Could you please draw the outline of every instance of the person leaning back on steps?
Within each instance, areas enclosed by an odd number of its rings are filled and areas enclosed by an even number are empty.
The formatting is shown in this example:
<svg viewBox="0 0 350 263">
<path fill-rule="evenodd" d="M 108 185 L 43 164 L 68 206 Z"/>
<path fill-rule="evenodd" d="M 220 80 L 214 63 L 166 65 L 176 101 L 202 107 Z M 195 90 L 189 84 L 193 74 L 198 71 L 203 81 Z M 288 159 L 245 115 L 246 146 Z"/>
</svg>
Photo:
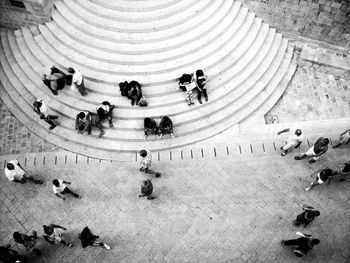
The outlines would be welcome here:
<svg viewBox="0 0 350 263">
<path fill-rule="evenodd" d="M 57 115 L 52 115 L 51 112 L 50 108 L 46 105 L 44 101 L 40 99 L 37 99 L 33 104 L 33 109 L 40 117 L 40 119 L 44 119 L 45 121 L 46 122 L 51 125 L 49 128 L 49 130 L 51 130 L 55 128 L 58 124 L 55 120 L 59 118 L 58 117 Z"/>
<path fill-rule="evenodd" d="M 26 180 L 28 180 L 36 184 L 40 184 L 44 183 L 40 180 L 36 179 L 23 169 L 20 164 L 17 160 L 14 160 L 7 162 L 5 169 L 5 174 L 10 181 L 21 183 L 23 184 L 27 182 Z"/>
<path fill-rule="evenodd" d="M 71 89 L 77 88 L 82 97 L 83 96 L 87 95 L 87 92 L 84 84 L 84 80 L 82 75 L 80 71 L 76 68 L 69 67 L 68 70 L 69 73 L 72 74 L 72 78 Z"/>
</svg>

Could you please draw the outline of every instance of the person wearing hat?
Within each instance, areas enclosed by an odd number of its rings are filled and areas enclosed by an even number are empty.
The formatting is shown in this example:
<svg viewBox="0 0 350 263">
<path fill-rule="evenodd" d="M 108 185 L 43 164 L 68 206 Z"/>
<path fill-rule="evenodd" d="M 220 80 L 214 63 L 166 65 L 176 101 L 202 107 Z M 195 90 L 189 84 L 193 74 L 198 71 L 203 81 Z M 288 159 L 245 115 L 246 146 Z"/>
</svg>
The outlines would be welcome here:
<svg viewBox="0 0 350 263">
<path fill-rule="evenodd" d="M 299 160 L 303 159 L 307 157 L 312 157 L 312 159 L 308 161 L 310 162 L 308 163 L 313 163 L 317 161 L 319 158 L 321 156 L 327 152 L 328 148 L 329 140 L 328 138 L 320 137 L 312 147 L 310 147 L 308 151 L 304 153 L 303 153 L 299 156 L 295 156 L 295 160 Z"/>
<path fill-rule="evenodd" d="M 281 155 L 284 156 L 289 152 L 287 151 L 293 147 L 295 148 L 295 149 L 300 147 L 301 144 L 303 139 L 302 131 L 299 129 L 292 129 L 288 128 L 276 133 L 279 135 L 282 133 L 286 132 L 290 132 L 290 134 L 288 138 L 288 140 L 285 145 L 280 148 L 282 151 Z"/>
</svg>

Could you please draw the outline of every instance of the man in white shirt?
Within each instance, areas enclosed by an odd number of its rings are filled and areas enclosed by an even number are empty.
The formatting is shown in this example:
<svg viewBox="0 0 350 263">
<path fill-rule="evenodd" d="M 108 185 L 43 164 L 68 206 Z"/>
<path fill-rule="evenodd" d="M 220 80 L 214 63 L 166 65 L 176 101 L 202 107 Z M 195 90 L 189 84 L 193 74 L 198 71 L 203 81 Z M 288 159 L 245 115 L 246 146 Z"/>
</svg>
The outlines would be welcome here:
<svg viewBox="0 0 350 263">
<path fill-rule="evenodd" d="M 78 194 L 74 192 L 66 186 L 71 184 L 72 183 L 67 181 L 54 179 L 53 182 L 53 186 L 52 186 L 54 194 L 58 197 L 64 200 L 65 200 L 65 197 L 61 196 L 67 193 L 71 194 L 72 195 L 76 198 L 80 199 L 81 198 Z"/>
<path fill-rule="evenodd" d="M 282 133 L 286 132 L 290 132 L 290 134 L 288 138 L 288 140 L 285 145 L 280 148 L 282 151 L 281 155 L 284 156 L 287 154 L 289 149 L 293 147 L 296 149 L 296 148 L 300 147 L 301 144 L 303 139 L 302 131 L 299 129 L 292 129 L 288 128 L 276 133 L 279 135 Z"/>
<path fill-rule="evenodd" d="M 85 88 L 84 81 L 83 77 L 80 71 L 76 68 L 69 67 L 68 70 L 69 73 L 72 74 L 73 74 L 72 79 L 72 83 L 71 88 L 72 88 L 76 87 L 81 95 L 83 96 L 87 95 L 87 92 Z"/>
<path fill-rule="evenodd" d="M 58 116 L 56 115 L 51 114 L 50 108 L 45 104 L 43 100 L 39 99 L 37 99 L 33 104 L 33 108 L 36 113 L 40 116 L 40 119 L 44 119 L 47 123 L 51 125 L 49 128 L 49 130 L 51 130 L 55 128 L 58 124 L 56 121 L 53 120 L 58 119 Z"/>
<path fill-rule="evenodd" d="M 139 154 L 142 158 L 142 159 L 140 163 L 140 171 L 146 173 L 150 174 L 154 174 L 155 176 L 155 177 L 159 178 L 161 175 L 161 173 L 159 172 L 154 171 L 150 169 L 150 168 L 152 164 L 152 155 L 150 151 L 148 150 L 141 150 L 139 153 Z"/>
<path fill-rule="evenodd" d="M 7 163 L 5 169 L 5 174 L 10 181 L 21 183 L 23 184 L 26 183 L 26 179 L 27 179 L 37 184 L 40 184 L 44 183 L 40 180 L 34 178 L 25 171 L 21 166 L 17 160 L 12 160 Z"/>
</svg>

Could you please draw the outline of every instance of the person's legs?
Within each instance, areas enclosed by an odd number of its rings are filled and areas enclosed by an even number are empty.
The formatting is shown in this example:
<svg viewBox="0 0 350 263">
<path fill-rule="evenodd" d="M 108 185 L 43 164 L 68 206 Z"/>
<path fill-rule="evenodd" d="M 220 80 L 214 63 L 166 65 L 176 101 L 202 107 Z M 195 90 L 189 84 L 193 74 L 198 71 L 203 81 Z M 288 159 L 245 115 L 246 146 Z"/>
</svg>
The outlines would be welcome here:
<svg viewBox="0 0 350 263">
<path fill-rule="evenodd" d="M 99 138 L 101 138 L 105 133 L 101 124 L 100 121 L 96 121 L 95 124 L 95 125 L 100 131 Z"/>
<path fill-rule="evenodd" d="M 42 184 L 43 182 L 42 180 L 36 179 L 32 176 L 26 173 L 23 175 L 25 179 L 27 179 L 32 182 L 36 184 Z"/>
<path fill-rule="evenodd" d="M 58 116 L 54 115 L 48 115 L 45 119 L 46 122 L 52 126 L 48 128 L 51 130 L 54 129 L 58 124 L 54 121 L 53 120 L 58 118 Z"/>
<path fill-rule="evenodd" d="M 202 103 L 201 99 L 202 93 L 198 88 L 198 97 L 197 95 L 198 101 L 201 105 Z"/>
<path fill-rule="evenodd" d="M 83 79 L 81 84 L 79 85 L 77 85 L 78 90 L 81 95 L 83 96 L 87 95 L 87 91 L 86 91 L 84 83 L 84 79 Z"/>
<path fill-rule="evenodd" d="M 299 156 L 295 156 L 295 159 L 298 160 L 304 159 L 304 158 L 313 156 L 315 155 L 314 150 L 314 146 L 313 146 L 309 148 L 307 152 L 303 153 Z"/>
<path fill-rule="evenodd" d="M 112 129 L 113 125 L 113 121 L 112 123 L 113 115 L 113 110 L 115 106 L 113 105 L 111 105 L 110 108 L 109 112 L 107 113 L 106 117 L 109 123 L 109 125 Z"/>
<path fill-rule="evenodd" d="M 67 187 L 62 191 L 64 192 L 72 195 L 76 198 L 80 198 L 80 196 L 76 193 L 72 191 L 72 190 Z"/>
<path fill-rule="evenodd" d="M 291 239 L 289 240 L 282 240 L 282 244 L 287 245 L 299 245 L 299 240 L 297 239 Z"/>
<path fill-rule="evenodd" d="M 154 171 L 148 168 L 146 170 L 145 168 L 145 173 L 152 174 L 154 174 L 157 178 L 161 176 L 161 173 L 159 172 Z"/>
<path fill-rule="evenodd" d="M 206 102 L 207 100 L 208 102 L 208 97 L 206 88 L 203 88 L 202 91 Z"/>
<path fill-rule="evenodd" d="M 288 152 L 288 151 L 294 144 L 290 142 L 288 142 L 283 146 L 282 145 L 281 150 L 284 151 L 280 154 L 283 156 L 285 156 Z"/>
<path fill-rule="evenodd" d="M 318 185 L 320 185 L 319 181 L 319 177 L 318 179 L 317 177 L 315 181 L 310 184 L 312 185 L 304 190 L 308 191 L 312 189 L 312 188 Z"/>
</svg>

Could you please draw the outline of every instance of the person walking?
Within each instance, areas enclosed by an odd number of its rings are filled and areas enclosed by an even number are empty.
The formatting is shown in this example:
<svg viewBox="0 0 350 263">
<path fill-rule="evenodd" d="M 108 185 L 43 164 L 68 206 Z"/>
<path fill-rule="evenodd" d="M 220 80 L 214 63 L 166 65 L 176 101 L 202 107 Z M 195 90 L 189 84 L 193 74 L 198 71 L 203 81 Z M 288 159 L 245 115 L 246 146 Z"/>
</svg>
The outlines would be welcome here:
<svg viewBox="0 0 350 263">
<path fill-rule="evenodd" d="M 33 108 L 36 113 L 40 116 L 40 119 L 44 119 L 45 121 L 46 122 L 51 125 L 49 128 L 49 130 L 51 130 L 55 128 L 58 124 L 55 120 L 59 118 L 57 117 L 59 116 L 51 114 L 51 111 L 49 107 L 45 104 L 43 100 L 39 99 L 37 99 L 33 104 Z"/>
<path fill-rule="evenodd" d="M 87 92 L 84 84 L 84 80 L 82 75 L 80 71 L 76 68 L 69 67 L 68 70 L 69 73 L 72 74 L 72 78 L 71 89 L 73 89 L 77 88 L 82 97 L 83 96 L 87 95 Z"/>
<path fill-rule="evenodd" d="M 297 215 L 297 217 L 294 221 L 294 225 L 298 226 L 300 225 L 304 225 L 304 227 L 307 227 L 314 219 L 320 215 L 320 212 L 312 207 L 311 206 L 303 205 L 303 210 L 304 210 L 301 214 Z"/>
<path fill-rule="evenodd" d="M 320 185 L 326 182 L 333 174 L 333 170 L 328 168 L 326 168 L 318 172 L 317 172 L 311 175 L 312 176 L 316 174 L 317 174 L 316 179 L 315 181 L 311 183 L 311 186 L 305 189 L 305 191 L 309 191 L 314 187 L 318 185 Z"/>
<path fill-rule="evenodd" d="M 205 86 L 207 82 L 207 76 L 205 76 L 203 71 L 201 70 L 197 70 L 194 75 L 195 75 L 195 81 L 198 91 L 198 101 L 201 105 L 202 104 L 202 100 L 201 99 L 203 94 L 205 101 L 208 101 L 208 97 L 206 88 Z"/>
<path fill-rule="evenodd" d="M 83 249 L 84 248 L 90 245 L 93 246 L 100 246 L 105 248 L 109 250 L 110 248 L 110 246 L 105 243 L 98 241 L 99 236 L 94 235 L 88 227 L 87 225 L 78 236 L 78 237 L 81 241 Z"/>
<path fill-rule="evenodd" d="M 141 185 L 141 194 L 138 196 L 141 197 L 147 196 L 147 199 L 150 200 L 152 200 L 156 197 L 152 196 L 153 189 L 153 185 L 151 181 L 152 180 L 146 179 L 148 180 L 144 180 Z"/>
<path fill-rule="evenodd" d="M 0 262 L 7 263 L 26 263 L 28 262 L 26 257 L 19 254 L 19 252 L 15 250 L 11 249 L 11 245 L 9 244 L 8 244 L 4 246 L 0 246 Z"/>
<path fill-rule="evenodd" d="M 314 246 L 319 244 L 321 240 L 312 237 L 312 235 L 308 234 L 304 234 L 300 232 L 296 232 L 296 234 L 300 236 L 300 237 L 296 239 L 284 240 L 281 241 L 282 244 L 288 246 L 296 246 L 296 247 L 293 251 L 296 256 L 298 257 L 302 257 L 306 255 L 309 251 L 313 249 Z"/>
<path fill-rule="evenodd" d="M 349 144 L 350 142 L 350 129 L 347 130 L 340 134 L 339 139 L 339 140 L 338 144 L 337 144 L 333 146 L 334 149 L 346 144 Z"/>
<path fill-rule="evenodd" d="M 58 243 L 65 245 L 69 247 L 73 247 L 73 244 L 65 241 L 62 234 L 63 234 L 63 230 L 67 230 L 68 229 L 59 225 L 51 224 L 49 225 L 43 225 L 44 233 L 44 235 L 43 236 L 46 241 L 52 244 L 60 244 Z"/>
<path fill-rule="evenodd" d="M 155 176 L 155 177 L 159 178 L 161 175 L 161 173 L 160 172 L 156 172 L 150 169 L 150 168 L 152 164 L 152 155 L 150 151 L 146 150 L 141 150 L 139 153 L 139 154 L 142 158 L 140 165 L 140 171 L 146 173 L 150 174 L 154 174 Z"/>
<path fill-rule="evenodd" d="M 18 161 L 19 160 L 14 160 L 7 162 L 5 169 L 5 174 L 9 180 L 15 182 L 24 184 L 28 180 L 36 184 L 41 184 L 43 183 L 42 180 L 36 179 L 23 169 Z"/>
<path fill-rule="evenodd" d="M 323 155 L 327 152 L 328 148 L 329 140 L 328 138 L 320 137 L 312 147 L 310 147 L 308 151 L 299 156 L 295 156 L 295 160 L 299 160 L 303 159 L 307 157 L 311 157 L 313 159 L 309 160 L 309 163 L 313 163 L 317 161 L 319 158 L 319 157 Z"/>
<path fill-rule="evenodd" d="M 37 234 L 36 231 L 32 231 L 32 235 L 28 236 L 28 235 L 17 232 L 15 232 L 13 233 L 13 237 L 15 242 L 21 244 L 25 247 L 26 251 L 30 251 L 34 253 L 38 256 L 42 255 L 41 254 L 41 251 L 37 248 L 35 248 L 37 238 Z"/>
<path fill-rule="evenodd" d="M 293 147 L 294 147 L 294 149 L 300 148 L 303 138 L 302 131 L 299 129 L 292 129 L 289 128 L 282 130 L 277 133 L 279 135 L 285 132 L 290 132 L 288 138 L 288 140 L 285 145 L 280 148 L 282 151 L 281 155 L 284 156 L 289 152 L 287 151 Z"/>
<path fill-rule="evenodd" d="M 58 197 L 64 200 L 66 199 L 65 197 L 61 196 L 67 193 L 72 195 L 76 198 L 80 199 L 81 198 L 78 194 L 74 192 L 66 186 L 71 184 L 72 183 L 67 181 L 54 179 L 52 182 L 53 182 L 53 186 L 52 186 L 54 194 Z"/>
</svg>

